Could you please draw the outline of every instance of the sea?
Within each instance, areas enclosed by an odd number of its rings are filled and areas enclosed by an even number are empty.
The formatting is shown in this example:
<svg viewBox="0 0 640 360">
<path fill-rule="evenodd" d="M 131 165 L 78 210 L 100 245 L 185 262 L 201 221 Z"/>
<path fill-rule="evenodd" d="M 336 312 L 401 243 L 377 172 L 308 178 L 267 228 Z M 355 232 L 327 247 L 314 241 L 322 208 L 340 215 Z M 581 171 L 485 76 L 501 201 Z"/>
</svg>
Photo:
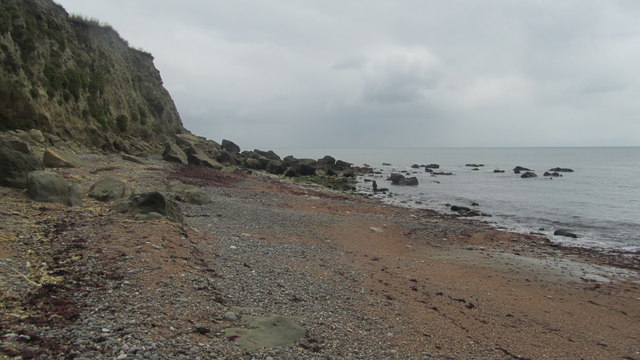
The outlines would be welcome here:
<svg viewBox="0 0 640 360">
<path fill-rule="evenodd" d="M 451 205 L 467 206 L 492 217 L 477 217 L 500 228 L 521 233 L 542 233 L 553 241 L 569 246 L 597 248 L 635 253 L 640 253 L 640 147 L 551 147 L 545 148 L 426 148 L 316 149 L 290 148 L 274 149 L 280 156 L 292 155 L 298 158 L 320 158 L 327 154 L 360 167 L 366 165 L 383 174 L 358 177 L 357 190 L 363 193 L 372 193 L 372 183 L 365 180 L 375 180 L 379 188 L 387 187 L 390 193 L 374 195 L 385 202 L 407 207 L 432 209 L 444 213 L 451 213 Z M 403 175 L 418 177 L 419 186 L 396 186 L 385 180 L 390 173 L 408 171 Z M 440 168 L 434 170 L 454 174 L 449 176 L 435 176 L 425 172 L 424 168 L 411 168 L 415 165 L 439 164 Z M 533 178 L 523 179 L 512 170 L 517 166 L 527 167 L 539 176 Z M 574 171 L 561 173 L 562 177 L 544 177 L 542 173 L 556 167 L 569 168 Z M 552 235 L 556 229 L 565 229 L 577 234 L 578 239 Z M 484 165 L 475 169 L 466 164 Z M 493 173 L 497 169 L 506 171 L 503 173 Z"/>
</svg>

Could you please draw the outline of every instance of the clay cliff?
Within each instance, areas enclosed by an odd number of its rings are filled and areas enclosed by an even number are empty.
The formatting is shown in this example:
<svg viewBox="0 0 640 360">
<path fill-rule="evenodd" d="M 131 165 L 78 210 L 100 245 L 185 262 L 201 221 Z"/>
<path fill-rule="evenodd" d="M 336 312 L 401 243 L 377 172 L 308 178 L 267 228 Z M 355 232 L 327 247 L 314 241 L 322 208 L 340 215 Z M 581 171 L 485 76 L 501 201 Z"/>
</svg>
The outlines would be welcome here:
<svg viewBox="0 0 640 360">
<path fill-rule="evenodd" d="M 186 132 L 171 97 L 163 85 L 159 71 L 155 68 L 152 54 L 131 47 L 114 29 L 95 20 L 68 14 L 64 8 L 49 0 L 1 0 L 0 5 L 0 131 L 37 129 L 64 139 L 71 139 L 89 148 L 134 153 L 159 151 L 169 138 L 176 134 Z"/>
</svg>

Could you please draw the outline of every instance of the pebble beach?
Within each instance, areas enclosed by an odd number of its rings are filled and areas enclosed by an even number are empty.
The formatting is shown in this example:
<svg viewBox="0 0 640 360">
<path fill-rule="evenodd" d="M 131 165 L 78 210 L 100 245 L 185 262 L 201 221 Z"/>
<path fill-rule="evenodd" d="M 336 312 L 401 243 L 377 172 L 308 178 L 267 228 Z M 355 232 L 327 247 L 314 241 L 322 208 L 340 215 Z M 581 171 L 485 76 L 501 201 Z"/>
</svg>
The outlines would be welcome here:
<svg viewBox="0 0 640 360">
<path fill-rule="evenodd" d="M 3 358 L 82 359 L 603 359 L 640 359 L 640 259 L 628 254 L 558 246 L 542 236 L 502 232 L 482 222 L 427 210 L 396 207 L 362 195 L 341 193 L 311 184 L 294 183 L 268 174 L 223 173 L 212 169 L 207 176 L 191 177 L 176 165 L 153 159 L 137 165 L 114 156 L 90 155 L 90 166 L 56 171 L 85 191 L 103 175 L 123 179 L 128 185 L 127 194 L 165 189 L 170 180 L 198 186 L 212 197 L 206 205 L 179 203 L 185 223 L 159 219 L 145 219 L 111 211 L 112 204 L 86 199 L 83 207 L 32 202 L 21 190 L 2 187 L 0 273 L 2 288 L 0 353 Z"/>
</svg>

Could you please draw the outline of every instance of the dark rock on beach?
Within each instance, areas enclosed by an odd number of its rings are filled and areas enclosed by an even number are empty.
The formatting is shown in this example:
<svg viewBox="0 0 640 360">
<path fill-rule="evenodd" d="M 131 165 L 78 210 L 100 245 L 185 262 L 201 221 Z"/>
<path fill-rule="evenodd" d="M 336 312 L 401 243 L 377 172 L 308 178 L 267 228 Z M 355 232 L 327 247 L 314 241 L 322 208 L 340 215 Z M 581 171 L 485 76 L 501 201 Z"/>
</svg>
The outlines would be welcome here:
<svg viewBox="0 0 640 360">
<path fill-rule="evenodd" d="M 28 193 L 31 198 L 36 201 L 41 202 L 59 203 L 74 206 L 81 206 L 81 197 L 79 187 L 72 185 L 62 176 L 56 173 L 45 171 L 35 171 L 28 174 Z"/>
<path fill-rule="evenodd" d="M 42 169 L 42 164 L 38 155 L 27 142 L 16 137 L 3 135 L 0 139 L 0 185 L 22 188 L 27 187 L 27 177 L 29 172 Z"/>
<path fill-rule="evenodd" d="M 117 200 L 123 198 L 126 190 L 126 186 L 124 182 L 116 178 L 112 177 L 104 177 L 99 180 L 91 186 L 89 192 L 89 196 L 97 200 L 105 202 Z"/>
<path fill-rule="evenodd" d="M 170 219 L 182 223 L 183 221 L 183 215 L 178 205 L 157 191 L 144 193 L 131 195 L 128 199 L 120 202 L 111 208 L 116 212 L 123 213 L 149 214 L 154 213 L 160 214 Z"/>
</svg>

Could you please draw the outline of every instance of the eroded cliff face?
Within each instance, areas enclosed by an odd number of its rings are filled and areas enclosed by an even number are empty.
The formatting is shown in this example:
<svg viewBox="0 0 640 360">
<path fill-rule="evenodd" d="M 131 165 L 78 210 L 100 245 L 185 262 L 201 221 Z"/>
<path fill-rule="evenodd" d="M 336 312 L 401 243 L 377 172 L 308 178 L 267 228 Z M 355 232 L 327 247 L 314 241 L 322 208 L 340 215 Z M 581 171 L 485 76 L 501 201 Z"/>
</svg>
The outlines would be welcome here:
<svg viewBox="0 0 640 360">
<path fill-rule="evenodd" d="M 110 26 L 103 26 L 96 21 L 69 15 L 62 7 L 49 0 L 0 0 L 0 130 L 37 128 L 65 139 L 71 139 L 89 147 L 96 147 L 106 151 L 144 152 L 158 150 L 173 134 L 186 132 L 171 97 L 163 86 L 161 77 L 154 65 L 152 54 L 132 48 Z"/>
</svg>

